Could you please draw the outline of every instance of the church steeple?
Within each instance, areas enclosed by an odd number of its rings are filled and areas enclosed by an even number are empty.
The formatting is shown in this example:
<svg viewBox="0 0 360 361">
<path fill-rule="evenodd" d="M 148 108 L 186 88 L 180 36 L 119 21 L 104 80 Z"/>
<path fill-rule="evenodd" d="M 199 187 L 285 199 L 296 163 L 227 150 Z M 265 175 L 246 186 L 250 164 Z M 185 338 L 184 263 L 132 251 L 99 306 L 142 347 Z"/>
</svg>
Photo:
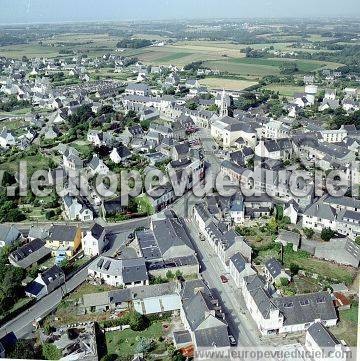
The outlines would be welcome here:
<svg viewBox="0 0 360 361">
<path fill-rule="evenodd" d="M 221 99 L 220 114 L 221 117 L 228 116 L 228 105 L 226 99 L 226 93 L 224 88 L 223 91 L 221 95 Z"/>
</svg>

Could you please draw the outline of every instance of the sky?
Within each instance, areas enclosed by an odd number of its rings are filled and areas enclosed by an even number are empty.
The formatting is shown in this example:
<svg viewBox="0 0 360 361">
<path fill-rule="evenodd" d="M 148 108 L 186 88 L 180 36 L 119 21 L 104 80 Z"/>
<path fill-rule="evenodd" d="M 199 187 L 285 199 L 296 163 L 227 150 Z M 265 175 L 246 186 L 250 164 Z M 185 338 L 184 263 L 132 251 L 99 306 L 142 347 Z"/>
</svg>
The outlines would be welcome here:
<svg viewBox="0 0 360 361">
<path fill-rule="evenodd" d="M 216 18 L 241 18 L 256 17 L 260 18 L 301 17 L 360 17 L 360 0 L 232 0 L 0 0 L 0 24 L 25 23 L 41 23 L 89 21 L 122 21 L 145 20 L 183 19 Z"/>
</svg>

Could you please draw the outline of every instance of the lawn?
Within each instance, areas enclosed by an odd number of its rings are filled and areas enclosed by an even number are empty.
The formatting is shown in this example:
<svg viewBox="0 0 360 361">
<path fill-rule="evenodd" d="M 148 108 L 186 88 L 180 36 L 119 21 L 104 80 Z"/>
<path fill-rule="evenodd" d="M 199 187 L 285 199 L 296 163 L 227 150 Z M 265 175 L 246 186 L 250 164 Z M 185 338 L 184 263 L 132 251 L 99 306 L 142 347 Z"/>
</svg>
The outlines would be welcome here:
<svg viewBox="0 0 360 361">
<path fill-rule="evenodd" d="M 224 88 L 227 90 L 243 90 L 249 87 L 257 84 L 257 82 L 248 80 L 229 79 L 225 78 L 212 78 L 211 77 L 200 80 L 201 85 L 205 86 L 211 89 L 219 89 Z"/>
<path fill-rule="evenodd" d="M 358 319 L 358 305 L 353 304 L 350 310 L 339 311 L 339 317 L 340 321 L 337 326 L 331 329 L 333 333 L 337 338 L 346 342 L 348 346 L 353 346 L 353 347 L 357 345 Z"/>
<path fill-rule="evenodd" d="M 8 161 L 0 164 L 1 169 L 8 171 L 12 174 L 19 171 L 19 167 L 20 161 L 26 161 L 27 166 L 28 177 L 32 174 L 37 170 L 49 170 L 49 164 L 50 158 L 44 156 L 44 155 L 40 154 L 28 156 L 24 156 L 20 153 L 13 156 L 9 157 Z"/>
<path fill-rule="evenodd" d="M 164 335 L 163 327 L 161 321 L 158 321 L 151 324 L 146 330 L 142 331 L 135 331 L 128 329 L 121 331 L 106 332 L 105 336 L 108 354 L 116 354 L 121 357 L 127 358 L 135 354 L 135 348 L 139 337 L 143 337 L 147 339 L 151 339 L 159 343 L 158 339 Z"/>
</svg>

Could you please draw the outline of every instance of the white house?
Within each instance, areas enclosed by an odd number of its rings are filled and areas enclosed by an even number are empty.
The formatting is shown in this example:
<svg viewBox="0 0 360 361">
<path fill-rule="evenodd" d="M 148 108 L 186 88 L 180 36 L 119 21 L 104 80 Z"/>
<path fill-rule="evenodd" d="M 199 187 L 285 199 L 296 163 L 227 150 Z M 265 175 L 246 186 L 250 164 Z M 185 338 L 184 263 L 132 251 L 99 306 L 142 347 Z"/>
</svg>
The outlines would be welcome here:
<svg viewBox="0 0 360 361">
<path fill-rule="evenodd" d="M 106 244 L 106 229 L 97 223 L 93 223 L 95 224 L 87 231 L 83 233 L 82 242 L 82 247 L 85 255 L 91 257 L 97 256 L 97 255 L 101 254 L 103 249 Z"/>
<path fill-rule="evenodd" d="M 110 154 L 110 159 L 116 164 L 118 164 L 130 158 L 132 154 L 131 153 L 125 146 L 121 145 L 120 146 L 113 148 L 112 152 Z"/>
<path fill-rule="evenodd" d="M 245 260 L 245 259 L 241 254 L 239 251 L 229 258 L 229 272 L 235 283 L 241 289 L 244 285 L 244 278 L 248 276 L 255 275 L 256 271 L 251 267 L 251 263 Z"/>
<path fill-rule="evenodd" d="M 88 166 L 91 173 L 93 175 L 97 174 L 104 175 L 108 174 L 109 170 L 109 169 L 105 164 L 102 159 L 99 158 L 97 154 L 95 154 L 92 159 L 89 163 Z"/>
<path fill-rule="evenodd" d="M 72 220 L 89 221 L 93 220 L 93 211 L 87 206 L 83 200 L 77 197 L 72 196 L 68 194 L 68 195 L 64 196 L 63 199 L 64 212 L 67 218 L 67 219 Z"/>
<path fill-rule="evenodd" d="M 12 133 L 3 128 L 3 129 L 0 134 L 0 147 L 5 148 L 12 146 L 14 146 L 16 143 L 15 137 L 12 134 Z"/>
<path fill-rule="evenodd" d="M 314 361 L 326 361 L 331 360 L 342 361 L 346 361 L 347 358 L 346 353 L 351 350 L 343 343 L 339 341 L 326 327 L 319 322 L 316 322 L 308 328 L 306 332 L 305 343 L 305 347 L 307 351 L 314 355 Z"/>
<path fill-rule="evenodd" d="M 278 120 L 271 120 L 270 122 L 266 123 L 263 127 L 263 136 L 266 138 L 275 140 L 277 139 L 288 138 L 290 134 L 291 128 L 291 127 L 282 122 Z"/>
<path fill-rule="evenodd" d="M 100 258 L 95 260 L 88 268 L 89 279 L 115 287 L 123 286 L 128 287 L 133 287 L 137 285 L 149 285 L 149 278 L 144 258 L 120 259 L 117 259 L 101 256 Z"/>
</svg>

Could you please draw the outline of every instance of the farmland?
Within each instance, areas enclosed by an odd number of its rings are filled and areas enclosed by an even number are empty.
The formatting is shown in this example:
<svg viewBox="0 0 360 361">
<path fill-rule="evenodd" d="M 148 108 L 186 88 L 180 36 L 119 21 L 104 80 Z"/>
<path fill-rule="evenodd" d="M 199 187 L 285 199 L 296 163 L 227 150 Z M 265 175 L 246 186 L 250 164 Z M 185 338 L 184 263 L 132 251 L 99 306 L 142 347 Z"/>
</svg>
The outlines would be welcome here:
<svg viewBox="0 0 360 361">
<path fill-rule="evenodd" d="M 204 79 L 200 80 L 200 84 L 207 87 L 211 89 L 219 89 L 224 88 L 227 90 L 243 90 L 249 87 L 257 84 L 257 82 L 249 80 L 234 79 L 230 79 L 218 77 L 218 78 L 209 77 Z"/>
</svg>

